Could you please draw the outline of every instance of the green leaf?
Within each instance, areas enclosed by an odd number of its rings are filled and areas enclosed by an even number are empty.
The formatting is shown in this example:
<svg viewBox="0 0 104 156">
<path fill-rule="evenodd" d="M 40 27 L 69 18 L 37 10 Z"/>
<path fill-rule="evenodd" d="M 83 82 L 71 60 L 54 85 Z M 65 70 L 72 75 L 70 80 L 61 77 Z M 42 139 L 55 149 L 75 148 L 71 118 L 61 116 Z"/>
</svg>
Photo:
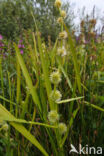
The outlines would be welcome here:
<svg viewBox="0 0 104 156">
<path fill-rule="evenodd" d="M 16 100 L 17 104 L 15 110 L 16 116 L 17 118 L 18 110 L 18 105 L 20 101 L 21 89 L 21 79 L 20 81 L 21 77 L 21 70 L 18 60 L 17 61 L 17 87 Z"/>
<path fill-rule="evenodd" d="M 100 107 L 93 104 L 89 104 L 91 103 L 85 101 L 84 103 L 89 106 L 93 107 L 93 108 L 98 110 L 104 112 L 104 109 Z"/>
<path fill-rule="evenodd" d="M 69 86 L 71 90 L 72 92 L 73 90 L 72 85 L 70 80 L 69 79 L 68 75 L 67 74 L 61 64 L 59 60 L 57 60 L 60 68 L 63 74 L 66 79 Z"/>
<path fill-rule="evenodd" d="M 14 45 L 16 52 L 16 53 L 18 60 L 19 63 L 23 72 L 24 76 L 26 80 L 26 82 L 30 90 L 30 92 L 32 96 L 34 103 L 36 104 L 40 111 L 41 111 L 41 107 L 39 99 L 35 88 L 32 83 L 32 81 L 29 74 L 25 64 L 19 50 L 17 45 L 15 43 Z"/>
<path fill-rule="evenodd" d="M 75 71 L 76 75 L 77 83 L 80 94 L 81 92 L 81 83 L 80 74 L 79 65 L 78 65 L 76 52 L 74 42 L 70 34 L 68 29 L 64 23 L 64 27 L 68 35 L 68 43 L 69 43 L 72 54 L 72 55 L 74 66 Z"/>
<path fill-rule="evenodd" d="M 74 98 L 63 100 L 56 103 L 58 104 L 67 103 L 72 101 L 77 100 L 84 98 L 85 97 L 76 97 L 78 98 Z"/>
<path fill-rule="evenodd" d="M 15 121 L 19 119 L 16 119 L 6 108 L 5 110 L 5 106 L 4 108 L 0 103 L 0 119 L 3 120 L 4 119 L 5 120 L 9 120 L 7 121 L 11 120 L 11 122 L 9 122 L 10 124 L 11 125 L 18 131 L 26 138 L 34 145 L 46 156 L 48 156 L 48 154 L 45 150 L 40 144 L 34 136 L 28 131 L 26 129 L 22 124 L 14 122 Z"/>
<path fill-rule="evenodd" d="M 9 100 L 2 96 L 0 96 L 0 100 L 1 99 L 9 103 L 11 103 L 16 106 L 18 104 L 15 103 L 10 100 Z M 19 105 L 19 107 L 20 107 L 20 106 Z"/>
<path fill-rule="evenodd" d="M 79 108 L 77 108 L 72 114 L 72 116 L 69 122 L 69 123 L 68 127 L 67 132 L 63 138 L 61 143 L 60 144 L 60 148 L 61 146 L 61 149 L 64 144 L 69 134 L 69 130 L 71 127 L 77 114 L 79 110 Z"/>
<path fill-rule="evenodd" d="M 47 92 L 48 100 L 50 105 L 50 109 L 53 109 L 54 108 L 53 105 L 54 107 L 53 102 L 50 98 L 50 94 L 52 90 L 51 85 L 51 83 L 49 77 L 49 65 L 47 63 L 48 61 L 46 56 L 43 52 L 42 46 L 42 42 L 40 37 L 38 33 L 38 45 L 40 56 L 42 67 L 43 72 L 44 76 L 46 90 Z"/>
<path fill-rule="evenodd" d="M 56 39 L 56 41 L 52 50 L 51 54 L 51 58 L 52 66 L 54 65 L 55 58 L 57 45 L 58 41 L 58 39 Z"/>
<path fill-rule="evenodd" d="M 100 80 L 96 82 L 103 83 L 104 83 L 104 81 Z"/>
</svg>

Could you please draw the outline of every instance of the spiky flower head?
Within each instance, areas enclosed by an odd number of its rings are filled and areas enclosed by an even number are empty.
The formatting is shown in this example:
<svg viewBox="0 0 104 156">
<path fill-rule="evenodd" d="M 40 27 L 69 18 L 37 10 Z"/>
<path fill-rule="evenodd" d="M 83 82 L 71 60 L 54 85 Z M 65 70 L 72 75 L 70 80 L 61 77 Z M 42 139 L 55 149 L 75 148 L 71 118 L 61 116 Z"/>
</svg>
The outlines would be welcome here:
<svg viewBox="0 0 104 156">
<path fill-rule="evenodd" d="M 53 101 L 57 103 L 58 102 L 61 100 L 62 95 L 59 90 L 54 91 L 54 89 L 51 93 L 50 97 Z"/>
<path fill-rule="evenodd" d="M 66 50 L 64 46 L 61 48 L 62 47 L 58 48 L 57 53 L 59 55 L 62 57 L 66 55 Z"/>
<path fill-rule="evenodd" d="M 63 18 L 66 18 L 66 13 L 63 9 L 60 13 Z"/>
<path fill-rule="evenodd" d="M 5 123 L 2 128 L 3 130 L 7 131 L 9 127 L 7 123 Z"/>
<path fill-rule="evenodd" d="M 58 8 L 60 8 L 62 4 L 61 1 L 62 0 L 56 0 L 55 2 L 55 6 Z"/>
<path fill-rule="evenodd" d="M 65 123 L 59 123 L 58 128 L 59 128 L 59 132 L 61 135 L 66 133 L 67 131 L 67 127 Z"/>
<path fill-rule="evenodd" d="M 3 125 L 4 123 L 4 121 L 2 120 L 0 120 L 0 125 Z"/>
<path fill-rule="evenodd" d="M 51 83 L 55 84 L 56 85 L 60 83 L 61 79 L 61 73 L 60 75 L 59 71 L 54 71 L 56 72 L 52 72 L 50 76 Z"/>
<path fill-rule="evenodd" d="M 66 31 L 61 32 L 59 34 L 59 38 L 62 39 L 66 39 L 68 36 Z"/>
<path fill-rule="evenodd" d="M 29 93 L 30 90 L 28 86 L 26 86 L 26 89 Z"/>
<path fill-rule="evenodd" d="M 45 43 L 42 43 L 43 54 L 45 52 L 46 48 L 46 47 Z"/>
<path fill-rule="evenodd" d="M 45 49 L 46 49 L 46 47 L 45 43 L 42 43 L 42 48 Z"/>
<path fill-rule="evenodd" d="M 63 19 L 64 18 L 60 17 L 57 19 L 57 23 L 62 24 L 63 24 Z"/>
<path fill-rule="evenodd" d="M 51 110 L 48 114 L 48 119 L 50 123 L 54 123 L 53 124 L 59 120 L 59 115 L 56 110 Z"/>
</svg>

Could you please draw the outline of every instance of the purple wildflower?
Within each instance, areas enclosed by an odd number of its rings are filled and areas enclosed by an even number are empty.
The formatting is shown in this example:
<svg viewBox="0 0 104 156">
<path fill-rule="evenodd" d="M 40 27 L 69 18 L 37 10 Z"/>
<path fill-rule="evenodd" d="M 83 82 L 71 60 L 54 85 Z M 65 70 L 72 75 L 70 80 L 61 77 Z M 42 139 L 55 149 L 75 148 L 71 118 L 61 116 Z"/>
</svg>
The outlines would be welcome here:
<svg viewBox="0 0 104 156">
<path fill-rule="evenodd" d="M 4 46 L 4 45 L 1 40 L 2 40 L 2 36 L 0 34 L 0 51 L 2 51 Z"/>
<path fill-rule="evenodd" d="M 85 44 L 88 44 L 90 42 L 87 40 L 85 40 Z"/>
<path fill-rule="evenodd" d="M 1 39 L 2 41 L 3 37 L 0 33 L 0 41 Z"/>
<path fill-rule="evenodd" d="M 22 55 L 24 53 L 22 49 L 21 48 L 20 52 Z"/>
<path fill-rule="evenodd" d="M 0 51 L 2 51 L 2 48 L 0 48 Z"/>
<path fill-rule="evenodd" d="M 4 44 L 0 42 L 0 47 L 3 47 L 4 45 Z"/>
<path fill-rule="evenodd" d="M 20 49 L 20 53 L 23 54 L 24 53 L 23 49 L 25 48 L 24 44 L 22 44 L 23 40 L 19 40 L 18 48 Z"/>
<path fill-rule="evenodd" d="M 19 43 L 18 48 L 22 48 L 22 45 L 20 44 Z"/>
<path fill-rule="evenodd" d="M 23 46 L 22 44 L 21 48 L 25 48 L 24 44 Z"/>
<path fill-rule="evenodd" d="M 23 41 L 24 40 L 19 40 L 19 43 L 22 43 Z"/>
</svg>

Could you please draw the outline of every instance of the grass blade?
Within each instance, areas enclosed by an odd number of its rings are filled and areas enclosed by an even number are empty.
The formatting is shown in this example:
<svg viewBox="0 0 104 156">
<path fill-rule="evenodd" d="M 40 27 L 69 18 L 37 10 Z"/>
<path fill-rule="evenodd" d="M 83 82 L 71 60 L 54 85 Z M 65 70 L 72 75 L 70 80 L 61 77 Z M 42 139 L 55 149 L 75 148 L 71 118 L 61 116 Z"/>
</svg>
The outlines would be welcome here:
<svg viewBox="0 0 104 156">
<path fill-rule="evenodd" d="M 46 156 L 48 156 L 48 154 L 45 150 L 36 139 L 33 135 L 30 135 L 32 134 L 28 131 L 26 129 L 23 125 L 19 123 L 16 123 L 13 121 L 9 123 L 11 124 L 9 125 L 11 125 L 18 131 L 26 138 L 33 144 Z M 3 118 L 8 120 L 16 120 L 16 118 L 9 112 L 4 108 L 6 107 L 3 107 L 0 103 L 0 119 L 4 119 Z"/>
<path fill-rule="evenodd" d="M 16 44 L 14 44 L 14 45 L 16 52 L 18 60 L 19 63 L 23 72 L 24 76 L 26 80 L 26 82 L 30 90 L 30 92 L 32 96 L 33 100 L 41 112 L 41 107 L 40 103 L 36 90 L 33 85 L 32 82 L 32 81 L 29 74 L 25 64 L 19 50 Z"/>
<path fill-rule="evenodd" d="M 104 109 L 100 107 L 93 104 L 89 104 L 91 103 L 85 101 L 84 103 L 89 106 L 93 107 L 93 108 L 98 110 L 104 112 Z"/>
<path fill-rule="evenodd" d="M 68 35 L 68 40 L 70 47 L 72 53 L 74 66 L 76 75 L 77 82 L 79 91 L 81 94 L 81 81 L 80 76 L 79 65 L 78 65 L 76 52 L 74 43 L 73 42 L 72 38 L 68 30 L 68 29 L 64 23 L 64 27 Z"/>
<path fill-rule="evenodd" d="M 56 103 L 58 104 L 67 103 L 72 101 L 77 100 L 84 98 L 85 97 L 76 97 L 78 98 L 74 98 L 63 100 Z"/>
</svg>

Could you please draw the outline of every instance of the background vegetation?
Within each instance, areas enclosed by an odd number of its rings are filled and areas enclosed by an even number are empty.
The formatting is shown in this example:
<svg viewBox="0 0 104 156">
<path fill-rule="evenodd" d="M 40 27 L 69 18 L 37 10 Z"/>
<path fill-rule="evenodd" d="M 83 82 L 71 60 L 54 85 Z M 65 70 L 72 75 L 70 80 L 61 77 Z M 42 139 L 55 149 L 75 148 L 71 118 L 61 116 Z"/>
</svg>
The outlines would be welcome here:
<svg viewBox="0 0 104 156">
<path fill-rule="evenodd" d="M 54 6 L 54 4 L 55 0 L 47 0 L 49 1 L 41 0 L 35 0 L 37 1 L 29 0 L 0 0 L 0 34 L 1 34 L 8 39 L 15 40 L 16 40 L 16 38 L 22 35 L 24 31 L 24 30 L 28 30 L 30 29 L 34 31 L 35 30 L 34 23 L 32 16 L 32 14 L 33 14 L 37 22 L 37 24 L 42 35 L 46 40 L 48 40 L 48 36 L 52 36 L 51 37 L 54 42 L 59 32 L 59 26 L 56 21 L 59 14 L 59 12 Z M 72 11 L 69 9 L 70 7 L 69 3 L 67 3 L 63 5 L 63 8 L 66 10 L 67 14 L 66 22 L 67 26 L 68 26 L 72 27 L 73 25 L 72 21 L 73 15 Z M 70 11 L 70 15 L 69 13 Z"/>
<path fill-rule="evenodd" d="M 29 156 L 27 155 L 37 156 L 41 155 L 52 156 L 68 156 L 71 148 L 69 144 L 73 144 L 78 149 L 80 144 L 85 145 L 104 148 L 104 138 L 103 134 L 104 128 L 104 120 L 103 122 L 104 114 L 104 67 L 104 36 L 103 31 L 99 34 L 96 30 L 96 25 L 97 21 L 95 17 L 84 17 L 80 24 L 80 33 L 76 36 L 75 26 L 73 24 L 73 14 L 69 12 L 70 5 L 61 5 L 61 1 L 48 0 L 48 1 L 41 0 L 33 1 L 26 0 L 22 1 L 2 0 L 4 1 L 0 1 L 0 104 L 0 155 L 12 156 L 16 155 L 18 156 L 22 155 Z M 70 155 L 76 155 L 74 153 Z"/>
</svg>

